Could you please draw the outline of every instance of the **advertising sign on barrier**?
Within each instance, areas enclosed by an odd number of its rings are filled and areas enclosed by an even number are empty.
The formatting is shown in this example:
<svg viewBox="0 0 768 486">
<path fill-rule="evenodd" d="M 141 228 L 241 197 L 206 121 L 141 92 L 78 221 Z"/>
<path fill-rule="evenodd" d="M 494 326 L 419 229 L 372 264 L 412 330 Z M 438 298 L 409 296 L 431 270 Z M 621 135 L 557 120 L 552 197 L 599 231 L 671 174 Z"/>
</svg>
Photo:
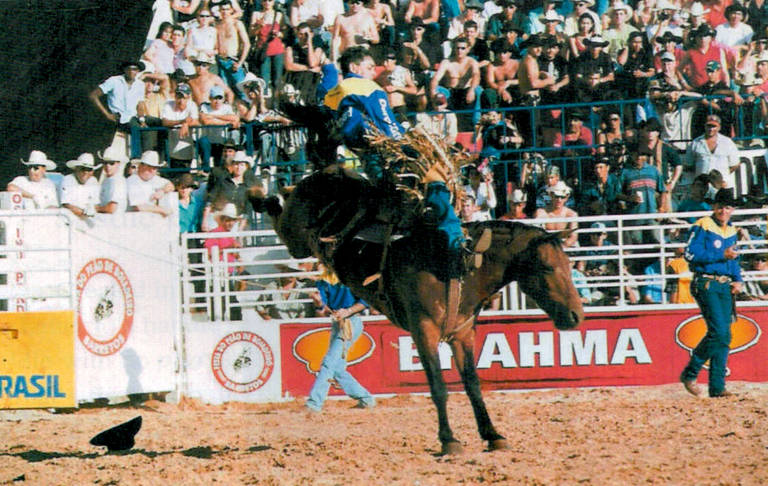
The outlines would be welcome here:
<svg viewBox="0 0 768 486">
<path fill-rule="evenodd" d="M 565 387 L 668 384 L 676 382 L 693 349 L 706 331 L 701 318 L 694 310 L 669 311 L 622 312 L 590 315 L 578 329 L 561 331 L 554 329 L 551 320 L 543 316 L 482 316 L 476 329 L 475 358 L 483 389 L 525 389 Z M 349 370 L 371 393 L 427 392 L 428 386 L 413 341 L 409 334 L 384 321 L 366 322 L 363 348 L 371 346 L 374 351 L 350 365 Z M 729 379 L 751 381 L 768 381 L 768 368 L 763 363 L 768 351 L 768 345 L 762 337 L 761 322 L 768 320 L 768 310 L 744 308 L 733 328 L 733 340 L 728 365 Z M 306 341 L 312 329 L 327 327 L 320 324 L 286 324 L 281 327 L 283 392 L 296 396 L 306 396 L 314 380 L 311 362 L 324 354 L 328 342 L 317 341 L 312 349 Z M 453 365 L 449 346 L 442 342 L 440 349 L 440 361 L 449 390 L 463 390 L 458 373 Z M 706 372 L 699 379 L 706 381 Z"/>
<path fill-rule="evenodd" d="M 49 312 L 0 313 L 0 409 L 15 408 L 73 408 L 76 404 L 75 389 L 73 311 L 56 311 Z"/>
</svg>

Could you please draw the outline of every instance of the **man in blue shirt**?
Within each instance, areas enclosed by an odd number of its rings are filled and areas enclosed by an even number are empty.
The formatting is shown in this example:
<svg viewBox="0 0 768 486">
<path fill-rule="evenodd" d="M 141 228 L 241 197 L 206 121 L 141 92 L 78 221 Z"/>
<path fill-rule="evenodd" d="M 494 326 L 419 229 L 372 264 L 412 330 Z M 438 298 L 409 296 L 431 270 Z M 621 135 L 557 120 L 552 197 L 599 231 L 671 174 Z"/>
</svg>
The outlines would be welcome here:
<svg viewBox="0 0 768 486">
<path fill-rule="evenodd" d="M 656 167 L 648 163 L 648 155 L 635 155 L 632 164 L 624 167 L 619 178 L 619 185 L 622 191 L 616 198 L 628 204 L 624 214 L 653 214 L 658 211 L 656 200 L 657 193 L 666 193 L 666 187 L 660 173 Z M 631 230 L 626 233 L 626 242 L 630 244 L 659 243 L 661 238 L 656 230 Z M 648 226 L 653 225 L 653 220 L 633 220 L 631 225 Z"/>
<path fill-rule="evenodd" d="M 726 366 L 731 339 L 731 323 L 735 317 L 734 294 L 741 294 L 743 286 L 737 245 L 738 235 L 736 230 L 729 222 L 736 204 L 732 189 L 720 189 L 714 198 L 712 215 L 701 218 L 693 225 L 684 255 L 694 276 L 691 286 L 692 293 L 706 322 L 707 333 L 692 353 L 691 359 L 681 374 L 680 379 L 687 391 L 697 396 L 702 392 L 696 384 L 696 379 L 705 362 L 709 361 L 709 397 L 724 397 L 733 395 L 725 389 Z"/>
</svg>

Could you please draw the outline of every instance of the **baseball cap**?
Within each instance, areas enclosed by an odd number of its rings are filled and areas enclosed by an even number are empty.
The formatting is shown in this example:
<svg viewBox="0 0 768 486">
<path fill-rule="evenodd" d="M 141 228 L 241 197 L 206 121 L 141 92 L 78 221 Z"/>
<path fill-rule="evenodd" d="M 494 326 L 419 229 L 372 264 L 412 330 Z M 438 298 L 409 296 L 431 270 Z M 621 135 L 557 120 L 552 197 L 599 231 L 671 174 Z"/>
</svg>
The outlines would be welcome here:
<svg viewBox="0 0 768 486">
<path fill-rule="evenodd" d="M 714 60 L 712 60 L 706 63 L 706 71 L 711 72 L 713 72 L 719 70 L 721 66 L 719 62 Z"/>
</svg>

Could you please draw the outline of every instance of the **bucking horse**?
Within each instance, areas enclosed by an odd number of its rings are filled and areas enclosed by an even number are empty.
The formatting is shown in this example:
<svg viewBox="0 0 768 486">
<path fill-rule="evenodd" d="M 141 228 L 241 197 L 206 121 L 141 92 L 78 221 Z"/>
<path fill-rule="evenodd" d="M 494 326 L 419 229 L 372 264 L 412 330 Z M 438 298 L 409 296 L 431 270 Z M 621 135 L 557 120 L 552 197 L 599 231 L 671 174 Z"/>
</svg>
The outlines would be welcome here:
<svg viewBox="0 0 768 486">
<path fill-rule="evenodd" d="M 462 276 L 459 293 L 453 304 L 449 301 L 449 276 L 440 238 L 432 228 L 416 224 L 403 236 L 382 242 L 370 237 L 351 237 L 329 244 L 322 237 L 339 230 L 368 209 L 374 189 L 367 179 L 352 171 L 333 165 L 316 171 L 301 180 L 281 205 L 273 199 L 266 206 L 263 200 L 252 201 L 258 209 L 266 209 L 274 219 L 276 232 L 292 256 L 299 259 L 315 256 L 336 272 L 342 282 L 396 325 L 411 334 L 427 377 L 432 399 L 437 409 L 442 454 L 455 454 L 463 450 L 450 427 L 446 408 L 447 392 L 438 357 L 438 345 L 442 340 L 448 343 L 475 415 L 480 436 L 487 442 L 490 451 L 508 448 L 506 439 L 494 428 L 483 399 L 475 361 L 475 319 L 481 310 L 499 290 L 513 281 L 549 315 L 558 329 L 572 329 L 584 319 L 581 301 L 572 281 L 569 261 L 561 243 L 564 234 L 550 232 L 518 222 L 492 221 L 465 224 L 468 236 L 476 239 L 489 228 L 491 232 L 491 245 L 484 253 L 480 267 L 469 270 Z M 365 285 L 366 277 L 381 272 L 380 282 Z"/>
</svg>

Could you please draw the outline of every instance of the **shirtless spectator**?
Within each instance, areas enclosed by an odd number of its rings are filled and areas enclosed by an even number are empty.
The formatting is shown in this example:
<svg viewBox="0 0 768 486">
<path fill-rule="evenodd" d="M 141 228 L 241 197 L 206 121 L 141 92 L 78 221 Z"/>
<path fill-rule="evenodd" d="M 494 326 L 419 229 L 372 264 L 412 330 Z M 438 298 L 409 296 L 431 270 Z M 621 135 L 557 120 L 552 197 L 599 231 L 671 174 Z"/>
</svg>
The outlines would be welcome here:
<svg viewBox="0 0 768 486">
<path fill-rule="evenodd" d="M 395 34 L 395 28 L 394 19 L 391 6 L 387 3 L 380 0 L 368 0 L 367 9 L 373 18 L 379 33 L 380 43 L 384 46 L 390 48 L 394 47 L 396 39 Z"/>
<path fill-rule="evenodd" d="M 164 196 L 174 190 L 173 184 L 168 180 L 158 175 L 158 169 L 166 164 L 160 162 L 159 154 L 154 151 L 147 151 L 142 154 L 138 169 L 136 173 L 127 178 L 126 185 L 128 200 L 128 211 L 150 212 L 166 216 L 171 214 L 171 210 L 158 204 Z"/>
<path fill-rule="evenodd" d="M 56 170 L 56 165 L 53 161 L 49 160 L 46 154 L 41 151 L 34 150 L 30 153 L 29 160 L 22 160 L 21 163 L 27 167 L 27 176 L 18 176 L 11 181 L 7 187 L 8 192 L 16 192 L 21 194 L 22 198 L 27 199 L 33 204 L 35 209 L 55 208 L 59 207 L 58 197 L 55 184 L 51 180 L 46 177 L 46 170 Z"/>
<path fill-rule="evenodd" d="M 213 59 L 216 54 L 217 31 L 213 24 L 213 17 L 208 9 L 201 9 L 197 15 L 197 24 L 188 29 L 188 40 L 186 48 L 186 58 L 191 59 L 203 54 Z"/>
<path fill-rule="evenodd" d="M 96 212 L 95 208 L 98 203 L 100 186 L 93 176 L 94 170 L 101 166 L 96 165 L 92 154 L 83 152 L 77 159 L 68 161 L 65 165 L 74 172 L 66 176 L 61 180 L 60 193 L 61 206 L 71 211 L 74 215 L 82 218 L 95 216 Z"/>
<path fill-rule="evenodd" d="M 406 95 L 415 95 L 418 89 L 415 84 L 409 71 L 405 68 L 397 64 L 397 53 L 392 49 L 387 52 L 384 62 L 384 68 L 375 80 L 384 90 L 387 94 L 390 105 L 399 122 L 405 122 L 407 119 Z"/>
<path fill-rule="evenodd" d="M 311 103 L 315 101 L 317 86 L 321 78 L 321 67 L 325 60 L 325 55 L 322 49 L 314 45 L 311 27 L 307 22 L 298 25 L 295 31 L 295 40 L 286 46 L 285 57 L 286 83 L 295 87 L 300 93 L 299 98 L 300 102 Z"/>
<path fill-rule="evenodd" d="M 244 62 L 250 50 L 251 44 L 244 24 L 235 17 L 232 5 L 228 0 L 219 5 L 221 19 L 217 26 L 217 63 L 219 70 L 219 74 L 233 91 L 239 82 L 243 80 L 245 76 Z M 244 98 L 244 93 L 238 93 L 239 97 Z"/>
<path fill-rule="evenodd" d="M 430 81 L 436 67 L 443 60 L 442 49 L 437 41 L 425 35 L 426 28 L 423 20 L 419 17 L 413 17 L 409 27 L 409 37 L 401 43 L 401 52 L 403 65 L 411 70 L 416 84 L 420 89 L 428 90 Z M 412 57 L 408 57 L 407 49 L 412 50 Z"/>
<path fill-rule="evenodd" d="M 128 163 L 128 158 L 117 150 L 110 146 L 102 153 L 98 153 L 99 158 L 103 161 L 103 172 L 105 176 L 101 184 L 98 203 L 95 208 L 98 213 L 112 214 L 125 212 L 127 205 L 127 195 L 126 182 L 122 170 L 122 166 Z"/>
<path fill-rule="evenodd" d="M 332 59 L 337 59 L 347 48 L 355 46 L 362 46 L 368 48 L 373 44 L 379 44 L 379 36 L 375 21 L 368 10 L 364 6 L 364 0 L 351 0 L 349 3 L 349 9 L 347 13 L 337 16 L 332 29 L 332 43 L 331 45 Z"/>
<path fill-rule="evenodd" d="M 425 29 L 429 29 L 428 36 L 429 40 L 435 40 L 439 36 L 440 30 L 439 19 L 440 21 L 440 0 L 411 0 L 409 3 L 403 18 L 405 23 L 413 25 L 416 18 L 421 19 L 421 24 Z"/>
<path fill-rule="evenodd" d="M 550 193 L 550 201 L 546 207 L 537 209 L 534 217 L 537 219 L 542 218 L 575 218 L 579 216 L 575 211 L 567 207 L 566 204 L 571 195 L 571 188 L 567 186 L 564 182 L 560 181 L 546 190 Z M 574 230 L 578 228 L 578 223 L 575 221 L 567 222 L 545 223 L 544 228 L 549 231 L 558 231 L 568 229 Z M 578 236 L 574 231 L 564 241 L 564 246 L 569 247 L 577 246 Z"/>
<path fill-rule="evenodd" d="M 227 128 L 222 127 L 228 125 L 235 130 L 240 127 L 240 116 L 234 110 L 231 104 L 225 100 L 225 92 L 221 86 L 213 86 L 210 90 L 209 101 L 202 104 L 200 108 L 199 118 L 202 125 L 215 125 L 215 127 L 207 128 L 200 131 L 197 142 L 202 162 L 202 167 L 207 173 L 214 164 L 214 160 L 219 159 L 223 150 L 223 145 L 227 139 Z"/>
<path fill-rule="evenodd" d="M 512 57 L 512 53 L 514 49 L 512 45 L 506 42 L 497 44 L 496 59 L 493 64 L 488 66 L 485 77 L 486 86 L 481 99 L 481 105 L 484 109 L 513 106 L 519 95 L 517 74 L 520 67 L 520 62 Z"/>
<path fill-rule="evenodd" d="M 190 79 L 188 83 L 192 91 L 192 100 L 199 106 L 205 103 L 209 102 L 209 94 L 214 85 L 223 89 L 226 102 L 230 104 L 234 101 L 234 93 L 220 77 L 210 72 L 210 68 L 213 66 L 214 60 L 209 54 L 201 53 L 191 59 L 195 67 L 196 76 Z"/>
<path fill-rule="evenodd" d="M 441 84 L 450 91 L 449 106 L 452 110 L 466 110 L 474 107 L 476 96 L 475 91 L 480 82 L 480 68 L 476 60 L 468 56 L 469 42 L 464 38 L 457 38 L 454 42 L 453 52 L 450 58 L 442 61 L 431 83 L 430 92 L 433 100 L 438 92 L 438 86 Z M 474 127 L 472 120 L 472 113 L 457 113 L 460 132 L 472 131 Z"/>
<path fill-rule="evenodd" d="M 539 62 L 546 40 L 545 36 L 541 34 L 534 34 L 529 37 L 524 44 L 527 49 L 518 72 L 519 89 L 521 97 L 520 105 L 534 107 L 540 104 L 541 98 L 541 90 L 555 84 L 556 80 L 546 72 L 540 71 Z M 539 115 L 538 110 L 522 111 L 518 125 L 524 140 L 529 143 L 533 142 L 533 135 L 538 126 Z"/>
</svg>

